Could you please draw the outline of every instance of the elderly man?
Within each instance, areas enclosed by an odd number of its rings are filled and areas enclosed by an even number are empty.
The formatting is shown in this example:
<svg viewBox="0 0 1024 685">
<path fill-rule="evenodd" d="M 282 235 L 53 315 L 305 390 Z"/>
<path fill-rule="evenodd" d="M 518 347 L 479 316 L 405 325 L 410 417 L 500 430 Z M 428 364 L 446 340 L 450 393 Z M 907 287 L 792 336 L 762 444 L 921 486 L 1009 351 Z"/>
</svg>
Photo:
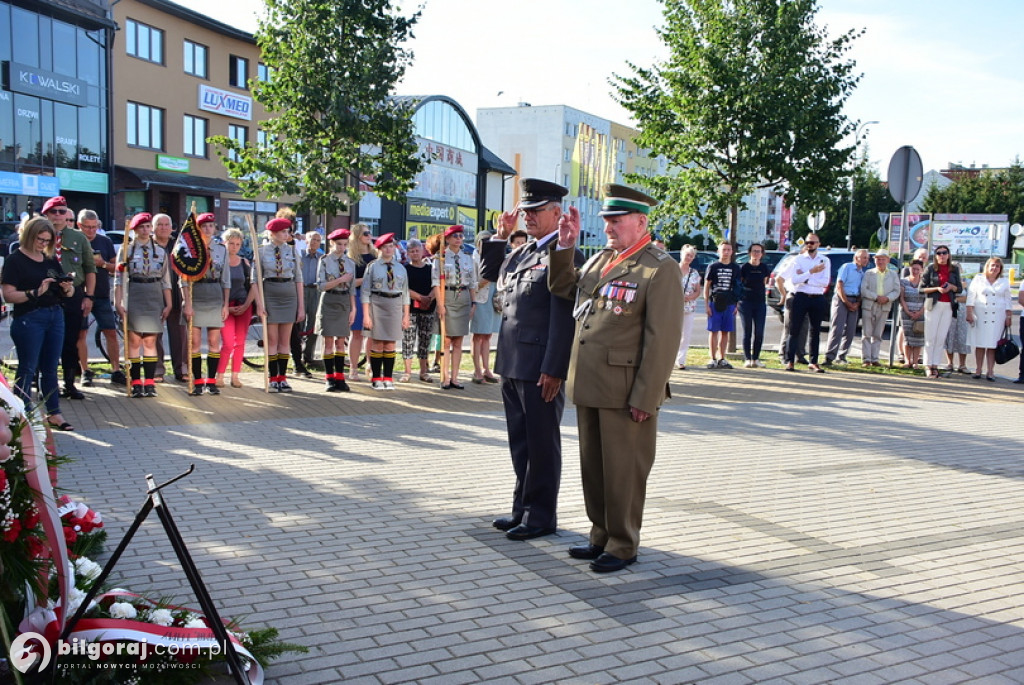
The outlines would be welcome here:
<svg viewBox="0 0 1024 685">
<path fill-rule="evenodd" d="M 806 317 L 808 321 L 808 334 L 810 363 L 807 368 L 812 372 L 825 373 L 818 363 L 820 340 L 820 326 L 828 307 L 823 296 L 827 289 L 831 274 L 830 260 L 817 252 L 820 242 L 817 234 L 807 234 L 804 244 L 805 251 L 799 255 L 793 262 L 791 281 L 793 285 L 793 300 L 790 323 L 790 338 L 785 370 L 793 371 L 799 336 L 799 328 Z"/>
<path fill-rule="evenodd" d="M 560 427 L 565 398 L 563 383 L 567 376 L 573 331 L 572 303 L 550 293 L 547 282 L 550 251 L 556 243 L 558 223 L 562 215 L 561 200 L 569 191 L 560 185 L 538 179 L 520 179 L 521 198 L 517 210 L 502 214 L 496 234 L 481 246 L 481 277 L 498 285 L 497 296 L 504 301 L 494 370 L 502 377 L 502 391 L 512 463 L 516 478 L 511 516 L 496 519 L 492 524 L 513 540 L 527 540 L 554 532 L 562 462 Z M 506 256 L 506 241 L 515 236 L 518 214 L 523 216 L 527 234 L 535 240 L 515 248 Z M 577 264 L 583 263 L 582 253 L 577 252 Z"/>
<path fill-rule="evenodd" d="M 657 201 L 638 190 L 608 183 L 600 216 L 604 217 L 607 248 L 590 259 L 578 272 L 572 265 L 572 250 L 580 231 L 579 211 L 573 206 L 559 223 L 559 250 L 552 254 L 549 278 L 550 290 L 575 301 L 576 331 L 570 364 L 569 393 L 577 408 L 583 487 L 587 514 L 592 524 L 588 544 L 570 547 L 571 557 L 590 560 L 593 572 L 620 571 L 636 561 L 648 477 L 655 458 L 658 407 L 669 395 L 668 380 L 672 371 L 682 327 L 683 296 L 678 267 L 665 253 L 651 244 L 647 214 Z"/>
<path fill-rule="evenodd" d="M 857 321 L 860 315 L 860 292 L 861 284 L 869 259 L 868 249 L 859 249 L 855 253 L 852 261 L 841 266 L 838 272 L 831 308 L 829 336 L 827 340 L 825 366 L 830 366 L 835 361 L 846 363 L 848 354 L 856 335 Z"/>
<path fill-rule="evenodd" d="M 77 400 L 84 399 L 85 395 L 75 387 L 75 379 L 81 368 L 78 347 L 78 339 L 84 319 L 88 317 L 92 309 L 96 278 L 96 268 L 91 245 L 87 237 L 75 227 L 75 219 L 63 196 L 48 198 L 43 206 L 42 213 L 54 226 L 56 238 L 55 253 L 65 274 L 73 277 L 74 295 L 63 300 L 65 332 L 62 360 L 64 386 L 62 396 Z"/>
<path fill-rule="evenodd" d="M 879 358 L 885 323 L 889 316 L 893 301 L 900 297 L 901 287 L 899 277 L 895 269 L 888 268 L 890 260 L 888 252 L 882 249 L 875 254 L 875 267 L 865 273 L 861 286 L 862 332 L 862 358 L 864 366 L 880 366 Z"/>
</svg>

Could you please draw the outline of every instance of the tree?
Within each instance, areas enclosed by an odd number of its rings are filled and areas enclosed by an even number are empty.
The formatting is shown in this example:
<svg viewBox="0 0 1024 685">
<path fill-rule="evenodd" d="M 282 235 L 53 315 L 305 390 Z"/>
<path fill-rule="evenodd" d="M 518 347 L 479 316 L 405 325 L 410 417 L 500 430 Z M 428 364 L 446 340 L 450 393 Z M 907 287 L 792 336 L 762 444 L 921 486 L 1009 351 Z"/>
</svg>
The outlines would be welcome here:
<svg viewBox="0 0 1024 685">
<path fill-rule="evenodd" d="M 899 211 L 900 207 L 891 197 L 875 166 L 865 163 L 866 155 L 853 170 L 854 190 L 854 199 L 851 242 L 852 247 L 869 247 L 871 239 L 882 224 L 877 214 Z M 845 248 L 847 241 L 846 236 L 849 223 L 850 199 L 850 187 L 846 184 L 839 193 L 819 205 L 826 215 L 825 224 L 817 231 L 823 245 Z M 807 215 L 817 211 L 800 208 L 794 213 L 792 223 L 794 240 L 807 230 Z"/>
<path fill-rule="evenodd" d="M 832 40 L 814 22 L 817 0 L 662 0 L 666 25 L 657 31 L 671 53 L 666 61 L 645 69 L 629 63 L 633 75 L 612 77 L 617 100 L 635 116 L 640 128 L 638 144 L 668 158 L 673 167 L 669 175 L 653 177 L 632 176 L 628 179 L 648 187 L 663 201 L 657 216 L 682 217 L 691 225 L 711 221 L 711 231 L 728 224 L 733 242 L 742 198 L 758 187 L 776 187 L 789 203 L 812 207 L 839 191 L 853 147 L 840 147 L 840 141 L 856 128 L 840 111 L 861 76 L 853 74 L 855 63 L 844 57 L 859 32 L 849 31 Z"/>
<path fill-rule="evenodd" d="M 237 179 L 246 197 L 299 195 L 295 210 L 335 215 L 346 210 L 348 201 L 358 200 L 360 183 L 371 183 L 378 195 L 397 200 L 412 187 L 414 176 L 423 167 L 414 137 L 410 106 L 389 97 L 411 59 L 411 54 L 398 46 L 410 35 L 419 13 L 407 19 L 394 13 L 390 0 L 266 0 L 266 11 L 256 35 L 263 63 L 270 69 L 270 79 L 250 82 L 255 100 L 263 104 L 272 117 L 260 124 L 266 140 L 249 146 L 222 135 L 212 138 L 230 175 Z"/>
<path fill-rule="evenodd" d="M 932 185 L 922 204 L 922 211 L 936 213 L 960 213 L 1007 214 L 1010 223 L 1024 223 L 1024 167 L 1017 158 L 1010 167 L 998 172 L 987 171 L 975 176 L 959 180 L 941 189 Z"/>
</svg>

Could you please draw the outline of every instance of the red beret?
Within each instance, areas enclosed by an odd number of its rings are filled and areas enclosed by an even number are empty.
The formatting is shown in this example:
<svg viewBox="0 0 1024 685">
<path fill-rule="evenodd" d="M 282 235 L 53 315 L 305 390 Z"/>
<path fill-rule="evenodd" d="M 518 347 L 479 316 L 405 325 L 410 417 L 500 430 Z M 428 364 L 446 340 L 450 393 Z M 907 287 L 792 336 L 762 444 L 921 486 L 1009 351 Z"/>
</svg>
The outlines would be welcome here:
<svg viewBox="0 0 1024 685">
<path fill-rule="evenodd" d="M 62 196 L 58 196 L 47 199 L 42 208 L 42 213 L 44 214 L 54 208 L 66 208 L 67 204 L 66 199 Z"/>
<path fill-rule="evenodd" d="M 395 233 L 386 233 L 377 238 L 374 243 L 376 248 L 379 249 L 388 244 L 395 242 Z"/>
<path fill-rule="evenodd" d="M 132 218 L 129 226 L 129 230 L 136 230 L 138 226 L 144 223 L 152 223 L 152 214 L 145 212 L 143 212 L 136 215 Z"/>
<path fill-rule="evenodd" d="M 453 225 L 446 229 L 444 233 L 444 237 L 446 238 L 456 233 L 464 233 L 464 226 L 460 225 Z"/>
<path fill-rule="evenodd" d="M 329 234 L 328 240 L 338 240 L 349 239 L 351 232 L 350 230 L 343 228 L 338 228 Z"/>
<path fill-rule="evenodd" d="M 199 215 L 196 220 L 196 225 L 201 225 L 205 223 L 212 222 L 216 223 L 216 217 L 214 213 L 208 212 Z"/>
<path fill-rule="evenodd" d="M 286 230 L 290 230 L 292 227 L 292 223 L 290 220 L 283 218 L 276 218 L 267 222 L 266 227 L 266 231 L 275 232 Z"/>
</svg>

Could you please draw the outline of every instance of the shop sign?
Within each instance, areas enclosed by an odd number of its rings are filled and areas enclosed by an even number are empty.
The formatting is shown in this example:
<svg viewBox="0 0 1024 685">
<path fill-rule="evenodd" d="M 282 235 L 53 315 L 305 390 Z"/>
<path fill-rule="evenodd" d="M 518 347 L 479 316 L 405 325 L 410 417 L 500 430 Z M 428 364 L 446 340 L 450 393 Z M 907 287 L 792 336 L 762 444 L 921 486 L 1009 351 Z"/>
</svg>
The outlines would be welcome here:
<svg viewBox="0 0 1024 685">
<path fill-rule="evenodd" d="M 267 213 L 272 214 L 277 212 L 278 207 L 277 203 L 269 202 L 256 202 L 256 211 L 260 213 Z"/>
<path fill-rule="evenodd" d="M 62 190 L 105 194 L 109 191 L 108 175 L 104 173 L 62 168 L 57 168 L 56 173 Z"/>
<path fill-rule="evenodd" d="M 3 66 L 3 84 L 5 89 L 15 92 L 81 107 L 88 105 L 86 90 L 88 84 L 85 81 L 11 61 L 4 61 Z"/>
<path fill-rule="evenodd" d="M 166 171 L 185 173 L 189 172 L 190 168 L 190 161 L 186 158 L 175 157 L 170 155 L 156 154 L 156 169 Z"/>
<path fill-rule="evenodd" d="M 228 199 L 228 210 L 250 212 L 254 210 L 254 203 L 250 201 L 234 200 Z"/>
<path fill-rule="evenodd" d="M 0 172 L 0 194 L 11 195 L 21 195 L 35 197 L 52 197 L 60 194 L 60 182 L 56 177 L 6 172 Z"/>
<path fill-rule="evenodd" d="M 421 222 L 445 224 L 451 225 L 457 223 L 457 208 L 453 205 L 436 201 L 407 198 L 407 211 L 406 220 L 410 222 Z"/>
<path fill-rule="evenodd" d="M 223 115 L 248 121 L 252 121 L 252 98 L 201 84 L 199 84 L 199 109 Z"/>
</svg>

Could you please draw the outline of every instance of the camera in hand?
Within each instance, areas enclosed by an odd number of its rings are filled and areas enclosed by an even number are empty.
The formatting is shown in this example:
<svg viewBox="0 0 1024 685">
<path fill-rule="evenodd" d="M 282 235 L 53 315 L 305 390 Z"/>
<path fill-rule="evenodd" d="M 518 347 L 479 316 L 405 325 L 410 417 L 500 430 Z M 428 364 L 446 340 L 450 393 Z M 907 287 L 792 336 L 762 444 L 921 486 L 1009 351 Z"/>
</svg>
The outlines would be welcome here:
<svg viewBox="0 0 1024 685">
<path fill-rule="evenodd" d="M 74 273 L 68 274 L 61 274 L 54 270 L 48 270 L 47 276 L 54 279 L 58 283 L 73 282 L 74 278 Z"/>
</svg>

